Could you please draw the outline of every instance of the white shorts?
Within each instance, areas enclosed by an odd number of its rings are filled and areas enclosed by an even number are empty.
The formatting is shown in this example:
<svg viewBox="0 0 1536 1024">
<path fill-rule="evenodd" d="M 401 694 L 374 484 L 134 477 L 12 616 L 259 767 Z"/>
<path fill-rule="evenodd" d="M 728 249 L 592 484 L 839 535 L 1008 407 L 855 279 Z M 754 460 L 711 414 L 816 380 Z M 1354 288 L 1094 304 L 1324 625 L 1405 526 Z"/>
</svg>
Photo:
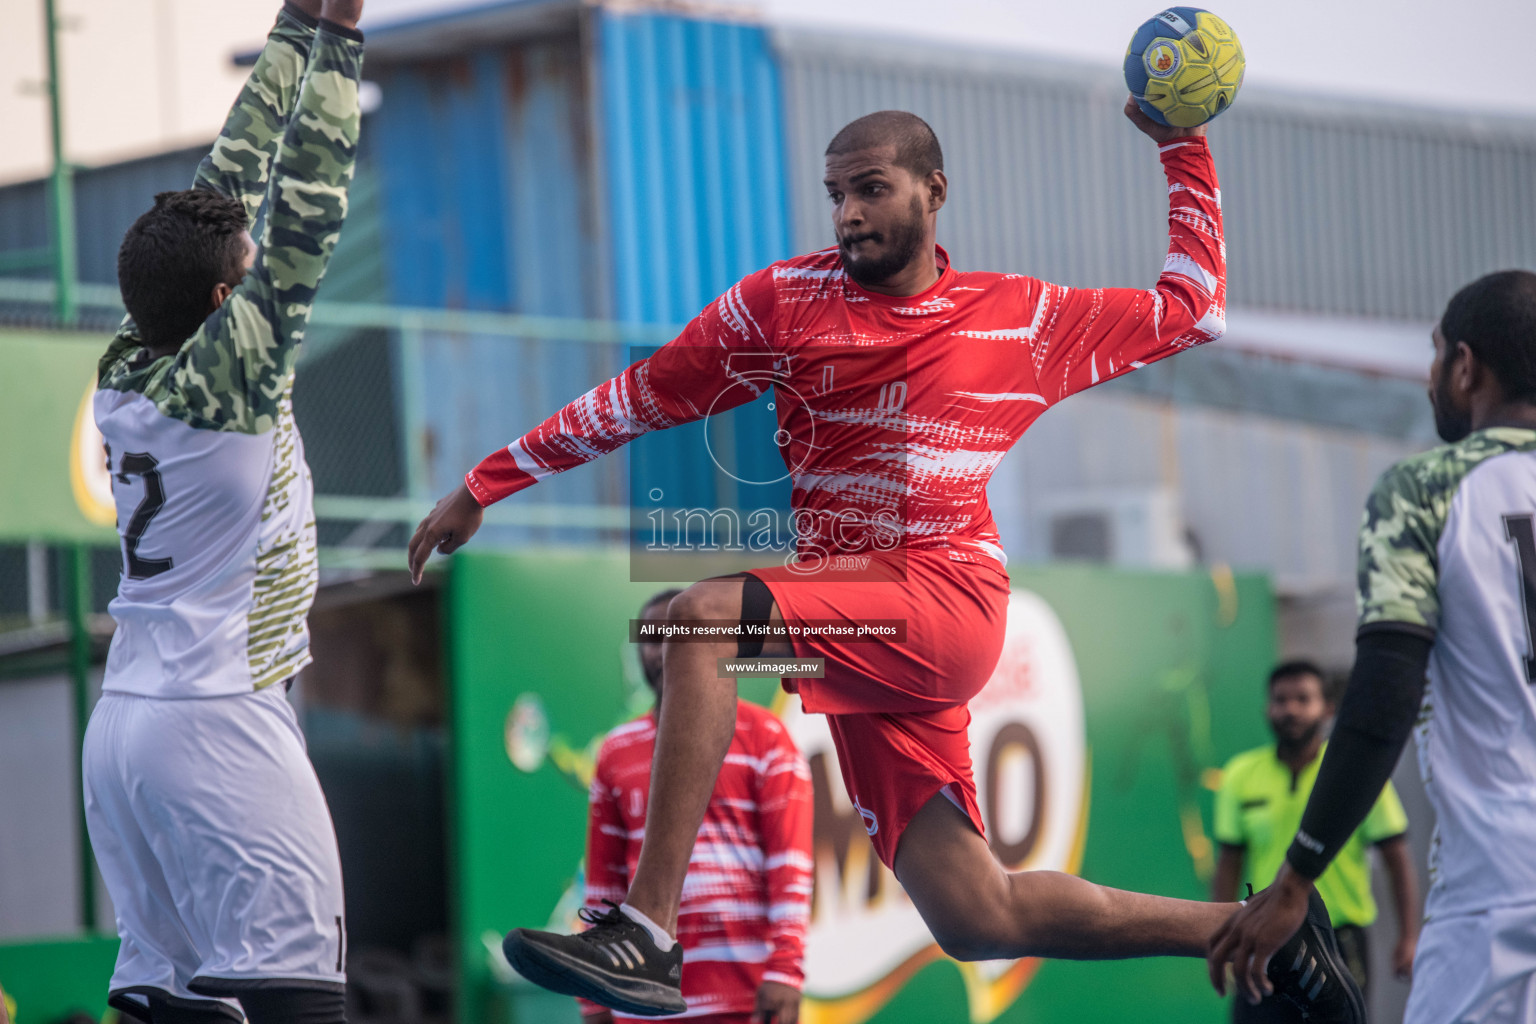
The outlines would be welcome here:
<svg viewBox="0 0 1536 1024">
<path fill-rule="evenodd" d="M 1477 913 L 1434 918 L 1423 927 L 1414 962 L 1412 986 L 1404 1018 L 1405 1024 L 1531 1024 L 1536 1021 L 1536 904 L 1525 904 Z"/>
<path fill-rule="evenodd" d="M 344 901 L 338 849 L 329 812 L 283 686 L 271 686 L 252 694 L 196 699 L 159 699 L 106 692 L 93 711 L 84 741 L 83 784 L 89 837 L 115 909 L 121 945 L 110 989 L 115 1002 L 141 1002 L 151 992 L 174 999 L 232 998 L 264 981 L 291 980 L 303 987 L 337 990 L 344 988 Z"/>
</svg>

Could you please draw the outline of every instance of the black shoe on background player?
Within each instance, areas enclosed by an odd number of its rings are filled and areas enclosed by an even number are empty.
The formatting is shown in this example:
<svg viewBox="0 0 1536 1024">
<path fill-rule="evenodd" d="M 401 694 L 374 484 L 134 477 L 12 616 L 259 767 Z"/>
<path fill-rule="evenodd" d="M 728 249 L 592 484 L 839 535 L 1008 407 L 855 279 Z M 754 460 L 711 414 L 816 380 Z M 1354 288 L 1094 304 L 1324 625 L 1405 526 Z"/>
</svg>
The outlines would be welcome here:
<svg viewBox="0 0 1536 1024">
<path fill-rule="evenodd" d="M 582 909 L 578 916 L 592 927 L 573 936 L 527 929 L 516 929 L 506 935 L 502 948 L 510 964 L 528 980 L 553 992 L 584 998 L 621 1013 L 637 1016 L 663 1016 L 681 1013 L 688 1007 L 680 992 L 683 951 L 679 943 L 666 952 L 659 949 L 646 928 L 623 913 L 619 907 L 605 900 L 611 909 L 601 914 Z"/>
<path fill-rule="evenodd" d="M 1274 989 L 1274 999 L 1282 1005 L 1289 1004 L 1299 1012 L 1296 1019 L 1314 1024 L 1365 1024 L 1366 1015 L 1364 999 L 1338 948 L 1327 908 L 1314 889 L 1309 896 L 1308 909 L 1303 925 L 1270 959 L 1266 973 Z"/>
</svg>

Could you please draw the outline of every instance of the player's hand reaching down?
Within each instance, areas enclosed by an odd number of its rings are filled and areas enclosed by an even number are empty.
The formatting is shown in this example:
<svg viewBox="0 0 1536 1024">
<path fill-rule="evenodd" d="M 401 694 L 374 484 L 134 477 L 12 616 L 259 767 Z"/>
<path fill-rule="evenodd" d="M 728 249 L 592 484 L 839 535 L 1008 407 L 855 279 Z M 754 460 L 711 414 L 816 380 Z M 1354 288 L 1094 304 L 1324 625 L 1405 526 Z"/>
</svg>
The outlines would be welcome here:
<svg viewBox="0 0 1536 1024">
<path fill-rule="evenodd" d="M 1394 949 L 1392 961 L 1394 975 L 1400 980 L 1407 982 L 1412 982 L 1413 968 L 1418 938 L 1416 934 L 1406 934 L 1400 938 Z"/>
<path fill-rule="evenodd" d="M 461 487 L 439 501 L 432 511 L 418 526 L 408 546 L 408 563 L 413 583 L 419 584 L 424 566 L 433 550 L 441 554 L 449 554 L 461 547 L 478 531 L 483 519 L 483 509 L 465 485 Z"/>
<path fill-rule="evenodd" d="M 790 985 L 773 981 L 763 981 L 756 994 L 755 1006 L 751 1018 L 752 1024 L 797 1024 L 801 997 L 801 993 Z"/>
<path fill-rule="evenodd" d="M 1141 131 L 1160 145 L 1182 138 L 1206 136 L 1206 128 L 1204 124 L 1190 128 L 1183 128 L 1160 124 L 1149 117 L 1142 111 L 1134 96 L 1128 95 L 1124 110 L 1126 117 Z"/>
</svg>

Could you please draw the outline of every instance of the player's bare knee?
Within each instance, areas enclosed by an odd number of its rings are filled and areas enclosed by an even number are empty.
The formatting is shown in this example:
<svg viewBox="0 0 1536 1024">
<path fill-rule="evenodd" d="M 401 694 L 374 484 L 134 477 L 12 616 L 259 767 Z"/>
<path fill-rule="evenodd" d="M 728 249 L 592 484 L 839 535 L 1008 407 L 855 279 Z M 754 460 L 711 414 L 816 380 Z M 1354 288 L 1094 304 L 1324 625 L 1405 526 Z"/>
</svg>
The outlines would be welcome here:
<svg viewBox="0 0 1536 1024">
<path fill-rule="evenodd" d="M 953 959 L 962 962 L 973 962 L 1017 957 L 1024 954 L 1017 952 L 1016 936 L 1007 935 L 988 918 L 970 920 L 957 927 L 945 927 L 932 930 L 936 941 L 943 952 Z"/>
<path fill-rule="evenodd" d="M 973 962 L 986 959 L 974 937 L 953 931 L 932 929 L 933 935 L 940 949 L 949 957 L 959 962 Z"/>
<path fill-rule="evenodd" d="M 1027 935 L 1022 923 L 1010 909 L 1010 902 L 1000 894 L 980 891 L 987 888 L 983 886 L 975 889 L 955 889 L 938 901 L 926 900 L 924 919 L 940 948 L 956 961 L 968 962 L 1017 957 L 1025 954 L 1017 951 Z"/>
<path fill-rule="evenodd" d="M 741 597 L 742 585 L 739 579 L 709 579 L 693 584 L 672 599 L 668 608 L 668 619 L 675 622 L 680 621 L 709 620 L 738 621 L 741 615 Z"/>
</svg>

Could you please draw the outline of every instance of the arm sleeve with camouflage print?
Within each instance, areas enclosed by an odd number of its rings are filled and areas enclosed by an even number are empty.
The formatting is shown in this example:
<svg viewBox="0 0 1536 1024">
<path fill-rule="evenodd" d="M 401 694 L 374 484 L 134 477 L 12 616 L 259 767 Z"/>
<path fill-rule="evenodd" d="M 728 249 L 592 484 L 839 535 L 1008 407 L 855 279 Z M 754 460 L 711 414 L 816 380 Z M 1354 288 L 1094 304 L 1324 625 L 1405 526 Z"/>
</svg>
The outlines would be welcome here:
<svg viewBox="0 0 1536 1024">
<path fill-rule="evenodd" d="M 1416 460 L 1405 460 L 1384 473 L 1367 499 L 1360 533 L 1357 590 L 1359 633 L 1386 629 L 1407 632 L 1432 639 L 1438 629 L 1440 610 L 1438 587 L 1438 547 L 1453 489 L 1436 488 L 1427 484 Z"/>
<path fill-rule="evenodd" d="M 272 429 L 288 387 L 316 292 L 338 238 L 347 207 L 347 192 L 353 173 L 360 123 L 358 94 L 363 52 L 360 33 L 323 21 L 315 33 L 295 104 L 271 161 L 265 193 L 265 224 L 255 263 L 226 301 L 181 348 L 170 370 L 172 378 L 159 401 L 161 411 L 199 428 L 259 433 Z M 248 189 L 252 180 L 242 172 L 221 170 L 222 165 L 242 162 L 259 174 L 261 141 L 278 119 L 281 90 L 272 93 L 274 79 L 264 79 L 241 95 L 263 97 L 242 114 L 238 102 L 222 137 L 199 173 L 199 187 Z M 269 46 L 262 58 L 289 48 Z"/>
<path fill-rule="evenodd" d="M 293 4 L 288 2 L 279 14 L 246 84 L 232 107 L 218 139 L 198 167 L 192 187 L 215 191 L 241 200 L 249 223 L 254 226 L 264 201 L 273 162 L 298 99 L 318 22 Z"/>
</svg>

